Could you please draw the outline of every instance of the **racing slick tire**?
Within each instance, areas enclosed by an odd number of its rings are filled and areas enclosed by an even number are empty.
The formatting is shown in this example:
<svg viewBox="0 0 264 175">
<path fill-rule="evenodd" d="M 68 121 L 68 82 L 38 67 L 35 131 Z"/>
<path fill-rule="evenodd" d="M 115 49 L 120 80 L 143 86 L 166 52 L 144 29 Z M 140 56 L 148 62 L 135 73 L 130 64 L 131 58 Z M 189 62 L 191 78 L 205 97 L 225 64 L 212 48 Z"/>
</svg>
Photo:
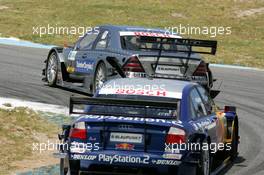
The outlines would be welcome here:
<svg viewBox="0 0 264 175">
<path fill-rule="evenodd" d="M 198 174 L 196 173 L 197 169 L 197 166 L 194 164 L 182 163 L 178 168 L 178 170 L 177 175 L 194 175 Z M 170 173 L 171 175 L 175 175 L 174 173 Z"/>
<path fill-rule="evenodd" d="M 238 126 L 236 122 L 235 122 L 233 127 L 232 130 L 233 130 L 232 133 L 232 140 L 231 145 L 230 156 L 232 161 L 234 161 L 235 157 L 236 158 L 238 154 L 238 141 L 239 143 L 238 138 Z"/>
<path fill-rule="evenodd" d="M 106 80 L 107 78 L 106 67 L 104 63 L 102 62 L 100 62 L 97 66 L 95 73 L 93 87 L 93 94 L 95 94 L 95 92 L 99 89 L 97 88 L 101 88 L 103 84 Z"/>
<path fill-rule="evenodd" d="M 49 56 L 47 61 L 46 70 L 46 79 L 49 86 L 56 86 L 57 77 L 58 75 L 58 57 L 56 53 L 57 52 L 52 52 Z"/>
<path fill-rule="evenodd" d="M 199 175 L 210 175 L 212 163 L 211 156 L 210 145 L 208 142 L 204 142 L 201 144 L 208 144 L 208 149 L 203 149 L 203 146 L 201 147 L 201 151 L 200 160 L 198 165 L 196 174 Z"/>
<path fill-rule="evenodd" d="M 211 152 L 210 149 L 204 150 L 205 149 L 201 149 L 200 158 L 199 164 L 197 165 L 190 164 L 186 163 L 181 164 L 179 168 L 178 169 L 177 175 L 210 175 L 212 164 Z M 203 142 L 202 144 L 201 142 L 201 147 L 199 148 L 203 148 L 203 146 L 205 143 L 208 144 L 208 148 L 210 148 L 210 147 L 209 143 L 205 142 Z"/>
<path fill-rule="evenodd" d="M 79 161 L 75 161 L 66 159 L 60 159 L 60 175 L 79 175 Z M 68 164 L 67 162 L 68 160 Z"/>
</svg>

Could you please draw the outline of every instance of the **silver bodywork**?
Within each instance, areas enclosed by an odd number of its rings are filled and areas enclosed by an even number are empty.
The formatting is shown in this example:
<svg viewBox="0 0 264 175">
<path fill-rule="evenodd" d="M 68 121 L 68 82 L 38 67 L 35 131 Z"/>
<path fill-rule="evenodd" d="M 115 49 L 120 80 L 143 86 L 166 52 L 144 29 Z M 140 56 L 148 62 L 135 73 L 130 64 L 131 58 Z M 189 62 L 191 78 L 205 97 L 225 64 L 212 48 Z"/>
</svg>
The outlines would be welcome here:
<svg viewBox="0 0 264 175">
<path fill-rule="evenodd" d="M 155 93 L 157 91 L 161 92 L 159 94 L 163 95 L 162 92 L 166 92 L 166 97 L 180 99 L 182 98 L 182 94 L 183 90 L 186 86 L 196 84 L 193 82 L 184 81 L 178 80 L 164 79 L 154 78 L 156 79 L 140 78 L 117 78 L 119 79 L 115 79 L 107 81 L 101 89 L 99 89 L 98 94 L 110 95 L 111 94 L 120 94 L 120 90 L 124 90 L 124 95 L 147 95 L 160 96 Z M 137 90 L 143 92 L 148 92 L 152 91 L 152 94 L 143 93 L 137 94 Z M 135 93 L 131 93 L 134 92 L 135 90 Z"/>
<path fill-rule="evenodd" d="M 151 63 L 157 59 L 157 51 L 138 51 L 126 50 L 122 49 L 120 41 L 120 31 L 135 31 L 160 32 L 164 32 L 164 30 L 154 29 L 148 29 L 140 27 L 116 26 L 100 26 L 100 32 L 97 38 L 100 38 L 103 32 L 107 30 L 109 32 L 110 38 L 106 48 L 104 49 L 97 49 L 93 46 L 91 49 L 85 50 L 78 50 L 79 44 L 86 35 L 78 40 L 74 46 L 75 47 L 59 48 L 52 48 L 48 56 L 47 60 L 49 59 L 49 55 L 54 52 L 56 53 L 59 61 L 58 70 L 57 85 L 65 87 L 79 91 L 87 93 L 93 93 L 93 85 L 95 81 L 95 74 L 97 67 L 99 63 L 104 63 L 106 70 L 107 80 L 120 77 L 112 66 L 108 63 L 107 58 L 115 58 L 121 66 L 133 55 L 138 55 L 139 59 L 147 73 L 151 72 L 150 67 Z M 172 64 L 177 65 L 185 63 L 188 60 L 180 58 L 177 58 L 177 56 L 186 56 L 186 53 L 169 53 L 163 52 L 160 61 L 161 64 Z M 186 75 L 191 76 L 201 61 L 201 56 L 198 54 L 192 54 L 192 59 L 189 60 L 187 70 L 181 69 L 181 71 L 186 73 Z M 79 72 L 75 70 L 77 65 L 83 65 L 89 67 L 89 71 L 83 72 Z M 75 71 L 69 73 L 67 70 L 72 67 Z M 208 84 L 208 79 L 209 78 L 205 77 L 204 84 Z M 71 58 L 73 52 L 74 54 L 74 61 L 69 61 Z M 96 39 L 93 45 L 96 44 L 98 39 Z M 43 75 L 46 76 L 45 69 Z M 43 79 L 47 82 L 47 77 Z M 46 67 L 47 70 L 47 64 Z"/>
</svg>

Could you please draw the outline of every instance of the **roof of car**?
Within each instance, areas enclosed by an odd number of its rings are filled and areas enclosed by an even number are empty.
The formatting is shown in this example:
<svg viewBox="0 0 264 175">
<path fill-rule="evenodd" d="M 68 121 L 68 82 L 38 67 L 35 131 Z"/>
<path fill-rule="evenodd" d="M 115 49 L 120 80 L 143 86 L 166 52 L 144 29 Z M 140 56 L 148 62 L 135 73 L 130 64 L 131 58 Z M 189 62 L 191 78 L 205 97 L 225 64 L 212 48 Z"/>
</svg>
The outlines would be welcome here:
<svg viewBox="0 0 264 175">
<path fill-rule="evenodd" d="M 135 95 L 142 95 L 151 96 L 164 97 L 180 99 L 182 98 L 183 89 L 188 85 L 194 85 L 195 83 L 187 81 L 178 80 L 166 79 L 159 79 L 139 78 L 118 78 L 120 79 L 115 79 L 107 81 L 104 85 L 99 91 L 99 94 L 114 94 Z"/>
<path fill-rule="evenodd" d="M 99 27 L 105 28 L 112 29 L 110 30 L 123 31 L 140 31 L 151 32 L 155 32 L 162 33 L 169 32 L 169 30 L 162 29 L 158 28 L 149 28 L 138 26 L 133 26 L 117 25 L 104 25 Z"/>
</svg>

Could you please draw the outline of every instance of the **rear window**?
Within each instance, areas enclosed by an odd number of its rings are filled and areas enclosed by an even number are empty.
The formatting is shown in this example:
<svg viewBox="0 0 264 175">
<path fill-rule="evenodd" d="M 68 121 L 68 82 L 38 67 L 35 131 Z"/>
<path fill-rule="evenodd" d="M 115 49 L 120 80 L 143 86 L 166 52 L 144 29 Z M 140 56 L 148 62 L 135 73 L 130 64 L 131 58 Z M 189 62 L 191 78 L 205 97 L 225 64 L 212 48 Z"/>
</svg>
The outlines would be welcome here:
<svg viewBox="0 0 264 175">
<path fill-rule="evenodd" d="M 140 36 L 120 36 L 121 38 L 121 43 L 122 49 L 126 50 L 141 51 L 151 51 L 160 49 L 160 43 L 161 41 L 167 43 L 162 45 L 162 50 L 167 51 L 173 52 L 177 52 L 177 50 L 183 51 L 187 51 L 188 50 L 187 46 L 177 45 L 174 44 L 177 39 L 173 38 L 164 38 L 158 37 Z"/>
<path fill-rule="evenodd" d="M 136 106 L 128 106 L 124 105 L 118 106 L 111 106 L 111 104 L 107 105 L 90 105 L 86 107 L 86 112 L 91 113 L 112 116 L 110 115 L 116 116 L 116 115 L 120 116 L 133 117 L 145 118 L 143 117 L 149 118 L 170 119 L 177 119 L 178 117 L 178 110 L 179 102 L 178 105 L 173 108 L 160 107 L 154 107 Z M 103 95 L 101 94 L 96 97 L 109 98 L 127 99 L 136 100 L 147 100 L 164 102 L 165 101 L 170 102 L 174 101 L 176 102 L 180 100 L 178 100 L 173 98 L 157 97 L 144 96 L 130 95 L 118 95 L 120 94 Z"/>
</svg>

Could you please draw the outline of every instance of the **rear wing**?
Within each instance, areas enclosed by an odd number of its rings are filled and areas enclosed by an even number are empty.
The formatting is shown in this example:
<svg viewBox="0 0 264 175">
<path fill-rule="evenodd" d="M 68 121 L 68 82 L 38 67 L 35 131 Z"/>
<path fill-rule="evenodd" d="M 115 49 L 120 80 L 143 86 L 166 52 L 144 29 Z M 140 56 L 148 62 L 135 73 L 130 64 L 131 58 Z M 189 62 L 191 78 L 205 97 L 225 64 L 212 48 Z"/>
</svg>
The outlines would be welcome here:
<svg viewBox="0 0 264 175">
<path fill-rule="evenodd" d="M 152 116 L 148 117 L 148 109 L 152 109 L 171 110 L 177 110 L 178 103 L 176 99 L 175 98 L 175 102 L 161 101 L 139 100 L 124 99 L 104 98 L 84 97 L 70 97 L 69 114 L 75 114 L 96 115 L 100 115 L 123 116 L 151 118 L 151 117 Z M 87 110 L 86 109 L 89 105 L 106 106 L 111 106 L 123 108 L 126 107 L 136 108 L 142 110 L 144 110 L 144 115 L 141 114 L 137 116 L 138 115 L 133 115 L 121 113 L 118 111 L 108 114 L 107 110 L 95 111 L 95 112 Z M 84 105 L 85 107 L 86 108 L 80 110 L 80 109 L 74 107 L 77 105 Z M 160 117 L 163 119 L 169 118 L 167 117 Z"/>
<path fill-rule="evenodd" d="M 139 40 L 140 43 L 144 44 L 151 43 L 155 44 L 159 44 L 159 48 L 152 48 L 142 47 L 139 49 L 146 50 L 156 50 L 161 52 L 162 51 L 177 52 L 181 52 L 191 54 L 197 53 L 200 54 L 209 54 L 214 55 L 216 54 L 217 46 L 217 41 L 213 40 L 200 40 L 196 39 L 176 38 L 160 38 L 160 41 L 154 40 L 151 41 L 148 37 L 141 36 Z M 176 49 L 178 47 L 175 47 L 175 49 L 166 49 L 163 46 L 167 44 L 169 44 L 173 46 L 187 46 L 186 49 Z M 206 48 L 210 50 L 208 51 L 209 50 L 204 51 L 203 48 Z"/>
</svg>

